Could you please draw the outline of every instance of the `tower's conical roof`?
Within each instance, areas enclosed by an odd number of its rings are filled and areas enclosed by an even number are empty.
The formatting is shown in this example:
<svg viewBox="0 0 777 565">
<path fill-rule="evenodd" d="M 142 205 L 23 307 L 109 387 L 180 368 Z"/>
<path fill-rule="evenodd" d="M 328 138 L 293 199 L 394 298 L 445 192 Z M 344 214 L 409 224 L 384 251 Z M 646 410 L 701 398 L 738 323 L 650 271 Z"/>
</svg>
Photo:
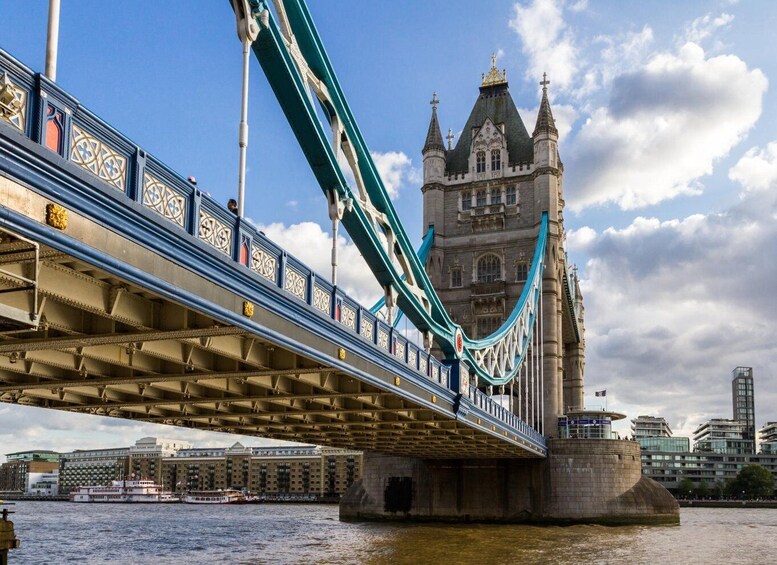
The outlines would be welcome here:
<svg viewBox="0 0 777 565">
<path fill-rule="evenodd" d="M 543 75 L 543 81 L 540 83 L 543 87 L 543 91 L 542 98 L 533 135 L 534 136 L 541 132 L 552 133 L 558 136 L 558 131 L 555 124 L 547 94 L 547 85 L 548 83 L 545 72 Z"/>
<path fill-rule="evenodd" d="M 505 72 L 499 73 L 495 66 L 494 56 L 489 74 L 484 73 L 479 96 L 453 150 L 447 152 L 446 167 L 448 173 L 467 173 L 468 163 L 474 131 L 482 126 L 488 117 L 495 126 L 503 125 L 507 144 L 509 163 L 533 163 L 533 140 L 529 135 L 509 92 Z"/>
<path fill-rule="evenodd" d="M 422 150 L 422 154 L 432 150 L 446 151 L 445 150 L 436 111 L 439 101 L 434 92 L 432 102 L 432 114 L 425 143 Z"/>
</svg>

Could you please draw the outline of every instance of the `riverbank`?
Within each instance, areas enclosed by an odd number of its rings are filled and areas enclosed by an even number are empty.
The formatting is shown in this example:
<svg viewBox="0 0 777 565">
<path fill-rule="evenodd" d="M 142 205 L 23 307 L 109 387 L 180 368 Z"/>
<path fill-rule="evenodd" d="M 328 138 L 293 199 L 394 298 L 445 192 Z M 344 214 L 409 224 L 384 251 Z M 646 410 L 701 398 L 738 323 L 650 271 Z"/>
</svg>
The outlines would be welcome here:
<svg viewBox="0 0 777 565">
<path fill-rule="evenodd" d="M 700 508 L 750 508 L 755 509 L 760 508 L 773 509 L 777 508 L 777 500 L 770 500 L 766 501 L 760 500 L 677 500 L 681 508 L 695 507 Z"/>
</svg>

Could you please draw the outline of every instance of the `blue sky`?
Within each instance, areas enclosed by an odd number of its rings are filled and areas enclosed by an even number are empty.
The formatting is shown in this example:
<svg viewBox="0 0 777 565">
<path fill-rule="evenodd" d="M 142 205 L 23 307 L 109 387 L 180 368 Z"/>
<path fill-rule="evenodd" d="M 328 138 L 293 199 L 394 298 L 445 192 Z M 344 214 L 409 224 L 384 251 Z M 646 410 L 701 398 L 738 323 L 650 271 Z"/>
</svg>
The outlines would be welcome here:
<svg viewBox="0 0 777 565">
<path fill-rule="evenodd" d="M 777 419 L 775 387 L 777 304 L 771 297 L 777 277 L 777 108 L 770 83 L 777 70 L 774 58 L 777 5 L 770 2 L 598 2 L 591 0 L 329 2 L 310 0 L 310 9 L 358 123 L 394 196 L 394 202 L 413 241 L 421 239 L 420 152 L 428 124 L 432 91 L 438 92 L 440 125 L 457 133 L 466 121 L 491 52 L 498 53 L 497 67 L 506 69 L 512 95 L 530 131 L 539 100 L 541 73 L 548 71 L 552 106 L 560 129 L 569 253 L 580 269 L 587 314 L 586 400 L 595 407 L 594 390 L 608 389 L 608 406 L 634 416 L 647 413 L 666 417 L 674 430 L 687 435 L 709 417 L 731 417 L 730 372 L 737 364 L 755 367 L 756 425 Z M 195 175 L 201 187 L 223 202 L 236 194 L 241 52 L 228 2 L 115 2 L 62 0 L 58 83 L 88 108 L 184 176 Z M 329 239 L 325 201 L 256 61 L 252 61 L 246 214 L 283 245 L 326 274 Z M 143 435 L 189 438 L 200 445 L 231 443 L 231 437 L 1 405 L 0 450 L 124 445 Z M 0 47 L 35 70 L 43 70 L 47 8 L 44 0 L 0 0 Z M 366 304 L 377 291 L 352 245 L 342 241 L 342 281 Z"/>
</svg>

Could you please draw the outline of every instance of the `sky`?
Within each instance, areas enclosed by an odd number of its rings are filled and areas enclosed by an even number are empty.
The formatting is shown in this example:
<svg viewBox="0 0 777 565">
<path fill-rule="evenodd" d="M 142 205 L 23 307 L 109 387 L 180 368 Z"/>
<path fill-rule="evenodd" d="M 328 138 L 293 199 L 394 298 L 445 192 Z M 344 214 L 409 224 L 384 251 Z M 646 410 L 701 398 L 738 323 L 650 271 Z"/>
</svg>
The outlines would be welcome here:
<svg viewBox="0 0 777 565">
<path fill-rule="evenodd" d="M 511 93 L 530 132 L 535 122 L 543 71 L 548 73 L 550 100 L 560 133 L 568 253 L 578 267 L 586 311 L 586 402 L 589 408 L 603 404 L 593 391 L 606 390 L 607 407 L 634 417 L 645 414 L 665 417 L 676 435 L 690 436 L 698 425 L 713 417 L 732 418 L 730 371 L 737 366 L 754 367 L 757 427 L 777 418 L 777 302 L 772 297 L 777 277 L 777 108 L 770 82 L 777 73 L 773 32 L 777 27 L 777 4 L 768 1 L 642 2 L 580 0 L 418 1 L 310 0 L 308 5 L 343 89 L 411 240 L 421 242 L 421 151 L 430 117 L 432 92 L 438 93 L 440 126 L 458 136 L 477 97 L 481 74 L 489 69 L 491 52 L 507 74 Z M 184 176 L 195 175 L 201 187 L 223 202 L 236 195 L 242 54 L 228 1 L 163 2 L 115 2 L 62 0 L 57 82 L 93 112 Z M 321 273 L 327 274 L 331 236 L 325 200 L 255 59 L 251 64 L 246 215 L 282 246 Z M 0 454 L 29 449 L 64 450 L 128 445 L 146 435 L 186 439 L 200 446 L 223 446 L 238 440 L 258 446 L 263 440 L 0 404 Z M 0 47 L 38 72 L 44 68 L 47 3 L 43 0 L 0 0 Z M 362 303 L 370 305 L 380 292 L 347 235 L 341 233 L 339 282 Z M 628 419 L 615 427 L 626 434 Z"/>
</svg>

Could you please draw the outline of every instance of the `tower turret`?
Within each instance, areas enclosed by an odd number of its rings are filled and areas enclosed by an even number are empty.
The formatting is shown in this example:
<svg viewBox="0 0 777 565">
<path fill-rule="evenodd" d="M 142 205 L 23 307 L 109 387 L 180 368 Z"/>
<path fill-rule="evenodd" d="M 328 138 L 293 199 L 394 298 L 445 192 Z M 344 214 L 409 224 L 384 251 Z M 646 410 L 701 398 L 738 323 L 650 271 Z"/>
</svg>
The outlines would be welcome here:
<svg viewBox="0 0 777 565">
<path fill-rule="evenodd" d="M 437 107 L 439 100 L 435 92 L 431 101 L 432 109 L 432 114 L 424 146 L 422 150 L 423 160 L 423 165 L 424 185 L 442 182 L 445 169 L 445 149 L 437 116 Z"/>
<path fill-rule="evenodd" d="M 543 73 L 542 90 L 542 97 L 533 134 L 535 178 L 535 195 L 541 206 L 537 212 L 548 211 L 551 222 L 561 221 L 561 165 L 558 154 L 558 133 L 553 116 L 547 93 L 547 85 L 550 84 L 545 73 Z"/>
<path fill-rule="evenodd" d="M 445 231 L 444 226 L 444 194 L 443 181 L 446 165 L 446 152 L 437 115 L 437 107 L 439 100 L 435 92 L 430 103 L 432 107 L 432 114 L 425 142 L 422 150 L 423 162 L 423 183 L 422 190 L 424 202 L 424 207 L 422 233 L 426 233 L 427 229 L 433 225 L 437 236 L 443 236 Z M 437 274 L 432 273 L 433 280 Z"/>
</svg>

